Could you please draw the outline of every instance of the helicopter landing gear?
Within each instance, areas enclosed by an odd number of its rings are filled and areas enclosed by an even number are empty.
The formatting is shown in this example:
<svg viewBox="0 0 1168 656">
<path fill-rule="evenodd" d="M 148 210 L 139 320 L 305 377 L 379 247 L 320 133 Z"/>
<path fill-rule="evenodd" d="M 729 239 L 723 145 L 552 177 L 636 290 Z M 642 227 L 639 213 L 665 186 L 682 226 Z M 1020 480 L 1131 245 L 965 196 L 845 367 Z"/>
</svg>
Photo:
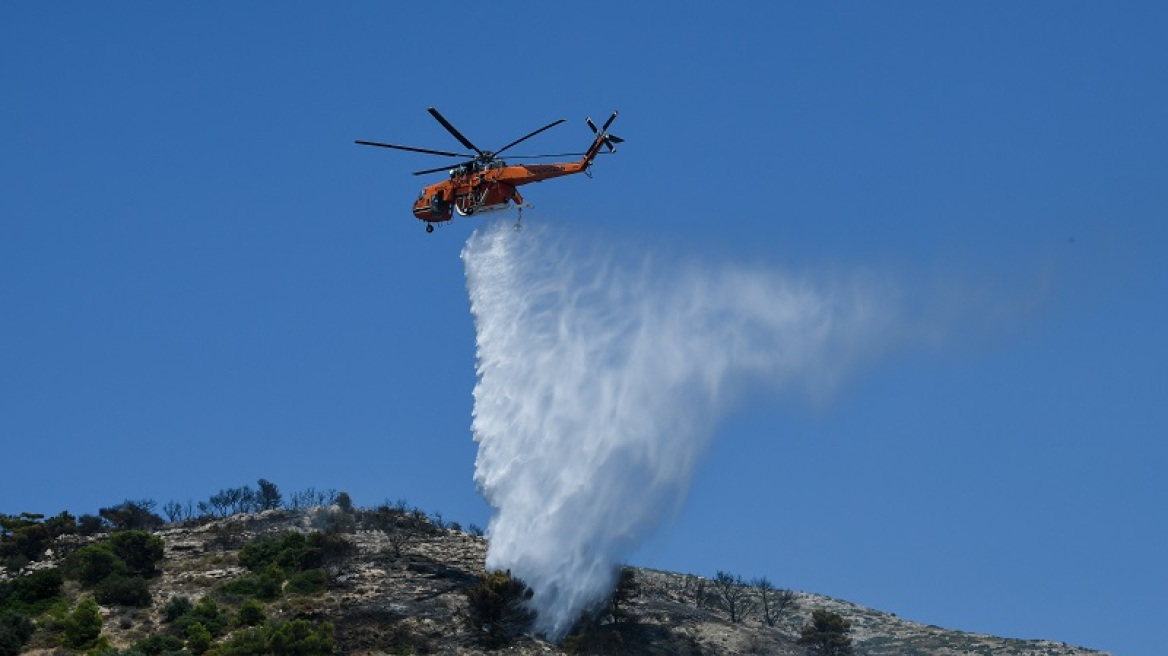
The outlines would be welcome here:
<svg viewBox="0 0 1168 656">
<path fill-rule="evenodd" d="M 434 227 L 432 223 L 427 223 L 425 229 L 427 233 L 431 233 L 434 231 Z"/>
</svg>

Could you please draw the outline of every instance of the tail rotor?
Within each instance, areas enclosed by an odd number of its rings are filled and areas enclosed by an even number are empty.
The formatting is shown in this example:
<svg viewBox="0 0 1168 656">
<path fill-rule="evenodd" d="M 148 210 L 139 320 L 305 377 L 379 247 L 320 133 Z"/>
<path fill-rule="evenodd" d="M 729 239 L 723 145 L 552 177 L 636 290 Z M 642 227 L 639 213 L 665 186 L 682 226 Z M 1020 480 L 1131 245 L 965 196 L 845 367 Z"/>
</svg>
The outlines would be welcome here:
<svg viewBox="0 0 1168 656">
<path fill-rule="evenodd" d="M 613 123 L 619 113 L 615 110 L 599 130 L 590 117 L 586 118 L 586 122 L 590 129 L 601 138 L 610 153 L 615 152 L 615 144 L 623 143 L 623 139 L 607 132 L 608 127 Z"/>
</svg>

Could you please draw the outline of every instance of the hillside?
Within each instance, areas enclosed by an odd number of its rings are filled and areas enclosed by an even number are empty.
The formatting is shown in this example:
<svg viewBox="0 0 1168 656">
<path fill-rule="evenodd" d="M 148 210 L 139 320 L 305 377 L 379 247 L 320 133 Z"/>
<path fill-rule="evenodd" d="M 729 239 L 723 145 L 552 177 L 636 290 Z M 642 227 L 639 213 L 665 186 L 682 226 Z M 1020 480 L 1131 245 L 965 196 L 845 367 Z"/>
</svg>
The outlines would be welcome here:
<svg viewBox="0 0 1168 656">
<path fill-rule="evenodd" d="M 619 606 L 598 614 L 592 623 L 557 645 L 521 633 L 522 611 L 503 605 L 498 623 L 489 628 L 474 620 L 468 590 L 483 582 L 486 540 L 404 508 L 346 509 L 336 506 L 297 510 L 271 510 L 208 521 L 171 523 L 151 531 L 164 548 L 148 583 L 149 601 L 138 606 L 107 603 L 100 606 L 100 638 L 88 651 L 114 654 L 205 653 L 484 654 L 626 653 L 631 654 L 804 654 L 796 641 L 814 609 L 826 609 L 848 620 L 855 655 L 895 654 L 1065 656 L 1101 653 L 1054 642 L 1005 639 L 926 626 L 843 601 L 808 593 L 793 593 L 794 607 L 783 612 L 772 628 L 753 611 L 735 624 L 713 599 L 711 580 L 685 574 L 630 568 Z M 97 553 L 109 536 L 59 535 L 45 555 L 15 572 L 0 573 L 10 603 L 37 573 L 59 568 L 67 574 L 56 599 L 29 603 L 38 627 L 19 654 L 79 653 L 65 648 L 75 628 L 70 619 L 86 598 L 109 593 L 99 584 L 82 584 L 78 570 L 79 553 Z M 286 544 L 296 545 L 298 562 L 314 565 L 288 565 Z M 742 589 L 744 603 L 757 598 L 757 589 Z"/>
</svg>

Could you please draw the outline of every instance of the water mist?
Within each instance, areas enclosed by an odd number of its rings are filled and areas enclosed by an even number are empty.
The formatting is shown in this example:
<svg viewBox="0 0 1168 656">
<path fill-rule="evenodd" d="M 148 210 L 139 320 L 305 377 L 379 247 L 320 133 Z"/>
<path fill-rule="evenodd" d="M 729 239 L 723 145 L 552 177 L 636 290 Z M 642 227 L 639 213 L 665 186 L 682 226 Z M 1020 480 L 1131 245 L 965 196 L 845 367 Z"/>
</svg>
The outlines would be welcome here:
<svg viewBox="0 0 1168 656">
<path fill-rule="evenodd" d="M 557 640 L 582 612 L 607 597 L 620 564 L 677 512 L 719 419 L 739 401 L 747 386 L 776 393 L 792 389 L 815 395 L 829 391 L 840 377 L 887 346 L 893 338 L 896 311 L 889 288 L 860 275 L 843 279 L 811 280 L 764 268 L 717 262 L 678 264 L 675 259 L 568 236 L 563 228 L 535 223 L 516 233 L 504 221 L 481 226 L 462 251 L 477 336 L 477 381 L 472 429 L 479 448 L 474 478 L 495 512 L 488 528 L 487 569 L 507 569 L 532 587 L 537 631 Z"/>
</svg>

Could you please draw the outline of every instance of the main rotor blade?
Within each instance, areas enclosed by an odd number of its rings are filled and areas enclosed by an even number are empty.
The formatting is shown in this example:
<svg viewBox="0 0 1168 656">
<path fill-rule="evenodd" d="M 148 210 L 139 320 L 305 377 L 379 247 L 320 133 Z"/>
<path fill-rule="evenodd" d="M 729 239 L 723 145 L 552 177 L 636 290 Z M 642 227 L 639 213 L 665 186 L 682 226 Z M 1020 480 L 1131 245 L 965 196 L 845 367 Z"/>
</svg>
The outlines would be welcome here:
<svg viewBox="0 0 1168 656">
<path fill-rule="evenodd" d="M 436 172 L 447 171 L 460 166 L 464 166 L 472 163 L 476 160 L 470 160 L 472 161 L 451 165 L 421 171 L 413 172 L 412 175 L 423 175 Z"/>
<path fill-rule="evenodd" d="M 457 153 L 412 147 L 390 144 L 386 143 L 357 140 L 354 142 L 361 145 L 374 146 L 435 155 L 465 158 L 474 156 L 466 153 Z"/>
<path fill-rule="evenodd" d="M 501 148 L 494 153 L 497 155 L 518 144 L 538 134 L 566 121 L 566 119 L 559 119 L 512 142 Z"/>
<path fill-rule="evenodd" d="M 466 147 L 481 155 L 484 153 L 475 146 L 467 139 L 433 107 L 429 107 L 428 111 L 440 124 Z"/>
<path fill-rule="evenodd" d="M 531 159 L 535 159 L 561 157 L 576 157 L 585 155 L 587 152 L 573 152 L 569 153 L 548 154 L 536 155 L 511 155 L 507 156 L 506 160 Z M 600 154 L 609 154 L 607 153 L 601 152 Z"/>
<path fill-rule="evenodd" d="M 614 111 L 608 120 L 602 125 L 601 131 L 607 131 L 608 128 L 618 115 L 618 111 Z"/>
</svg>

